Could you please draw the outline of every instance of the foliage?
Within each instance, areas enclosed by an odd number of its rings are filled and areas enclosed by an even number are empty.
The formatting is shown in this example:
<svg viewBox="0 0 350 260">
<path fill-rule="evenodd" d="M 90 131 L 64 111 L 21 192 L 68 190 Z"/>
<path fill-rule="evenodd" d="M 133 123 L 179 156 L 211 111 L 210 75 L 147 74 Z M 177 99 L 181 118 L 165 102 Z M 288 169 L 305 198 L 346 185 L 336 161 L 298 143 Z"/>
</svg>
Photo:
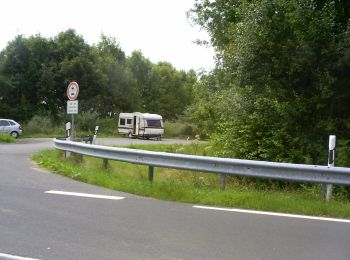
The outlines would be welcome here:
<svg viewBox="0 0 350 260">
<path fill-rule="evenodd" d="M 82 112 L 76 116 L 77 120 L 76 127 L 81 130 L 93 133 L 95 126 L 97 126 L 99 125 L 98 114 L 95 112 L 90 112 L 92 113 L 86 112 Z"/>
<path fill-rule="evenodd" d="M 1 133 L 0 131 L 0 143 L 10 143 L 15 142 L 15 138 L 8 134 L 4 133 Z"/>
<path fill-rule="evenodd" d="M 349 66 L 350 62 L 350 26 L 349 22 L 350 6 L 346 1 L 280 0 L 247 1 L 243 0 L 222 0 L 210 1 L 197 1 L 191 13 L 194 21 L 206 29 L 211 36 L 211 43 L 217 51 L 218 66 L 211 74 L 203 76 L 194 89 L 195 102 L 191 109 L 197 128 L 201 129 L 211 136 L 218 155 L 251 159 L 303 163 L 301 162 L 327 164 L 327 142 L 329 133 L 337 135 L 341 144 L 345 143 L 350 133 L 349 123 L 350 115 L 349 105 L 350 93 L 348 86 L 350 82 Z M 343 155 L 342 165 L 349 165 L 348 155 Z"/>
<path fill-rule="evenodd" d="M 194 132 L 191 124 L 188 122 L 180 120 L 178 120 L 173 122 L 171 121 L 166 121 L 164 124 L 164 129 L 165 127 L 164 133 L 165 131 L 165 137 L 170 138 L 190 138 L 194 137 Z"/>
<path fill-rule="evenodd" d="M 50 117 L 46 116 L 35 116 L 24 126 L 25 132 L 25 134 L 39 134 L 37 133 L 44 134 L 54 134 L 58 132 L 57 126 L 53 124 L 52 120 Z"/>
<path fill-rule="evenodd" d="M 118 119 L 117 119 L 113 117 L 106 117 L 102 118 L 99 118 L 99 135 L 105 135 L 109 136 L 116 135 L 117 133 Z"/>
<path fill-rule="evenodd" d="M 191 103 L 192 86 L 196 80 L 196 74 L 192 71 L 187 72 L 176 70 L 170 63 L 164 62 L 157 64 L 153 64 L 138 51 L 132 53 L 130 57 L 126 56 L 116 39 L 102 35 L 100 42 L 93 46 L 88 45 L 83 38 L 73 30 L 69 29 L 52 38 L 47 38 L 37 35 L 26 38 L 22 35 L 18 35 L 14 40 L 10 41 L 5 49 L 0 52 L 0 117 L 12 118 L 23 123 L 28 122 L 34 116 L 50 116 L 54 122 L 62 120 L 61 114 L 66 111 L 66 89 L 70 81 L 77 81 L 80 87 L 79 100 L 79 112 L 96 113 L 102 118 L 108 115 L 112 117 L 121 112 L 131 112 L 138 111 L 162 114 L 166 118 L 175 119 L 184 112 L 185 108 Z M 91 126 L 82 125 L 82 129 L 87 129 Z"/>
<path fill-rule="evenodd" d="M 58 119 L 54 122 L 51 116 L 35 116 L 25 124 L 23 125 L 24 133 L 24 137 L 61 137 L 66 135 L 65 128 L 65 123 L 72 119 L 69 114 L 68 117 L 65 113 L 57 114 Z M 89 113 L 83 112 L 75 116 L 75 129 L 77 137 L 93 134 L 96 126 L 99 126 L 98 136 L 115 136 L 117 133 L 117 121 L 115 117 L 101 117 L 95 112 Z"/>
</svg>

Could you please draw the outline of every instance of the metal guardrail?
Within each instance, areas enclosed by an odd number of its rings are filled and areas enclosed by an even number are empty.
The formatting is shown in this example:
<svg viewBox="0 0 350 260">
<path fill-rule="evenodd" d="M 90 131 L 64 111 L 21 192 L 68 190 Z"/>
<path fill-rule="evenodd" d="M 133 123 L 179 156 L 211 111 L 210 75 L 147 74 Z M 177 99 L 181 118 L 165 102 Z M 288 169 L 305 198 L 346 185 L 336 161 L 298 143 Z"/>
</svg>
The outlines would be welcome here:
<svg viewBox="0 0 350 260">
<path fill-rule="evenodd" d="M 150 165 L 149 176 L 151 181 L 153 178 L 153 167 L 159 167 L 180 169 L 194 171 L 207 172 L 228 175 L 253 177 L 295 181 L 329 184 L 350 185 L 350 168 L 313 165 L 282 163 L 247 160 L 224 158 L 201 156 L 168 153 L 122 148 L 94 145 L 56 139 L 54 139 L 54 147 L 57 149 L 105 159 L 106 160 L 113 160 L 146 165 Z"/>
</svg>

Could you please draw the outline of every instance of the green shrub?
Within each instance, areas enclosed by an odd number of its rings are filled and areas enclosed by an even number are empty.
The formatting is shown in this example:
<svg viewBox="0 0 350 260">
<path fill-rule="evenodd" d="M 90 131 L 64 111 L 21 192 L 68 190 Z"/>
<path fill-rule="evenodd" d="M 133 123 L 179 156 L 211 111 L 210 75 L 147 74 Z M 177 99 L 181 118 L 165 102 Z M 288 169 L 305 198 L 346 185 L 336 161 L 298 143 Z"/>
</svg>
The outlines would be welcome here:
<svg viewBox="0 0 350 260">
<path fill-rule="evenodd" d="M 117 133 L 118 122 L 118 118 L 116 117 L 108 117 L 104 118 L 101 118 L 99 121 L 99 134 L 104 135 L 116 135 Z"/>
<path fill-rule="evenodd" d="M 194 137 L 194 134 L 192 125 L 190 123 L 182 121 L 178 121 L 174 122 L 166 121 L 164 124 L 165 131 L 164 129 L 164 131 L 165 137 L 172 138 L 180 138 L 180 137 L 184 138 L 191 137 L 189 138 Z"/>
<path fill-rule="evenodd" d="M 94 112 L 82 112 L 82 113 L 77 115 L 75 124 L 78 131 L 82 131 L 89 132 L 93 133 L 95 126 L 99 125 L 99 118 L 98 113 Z"/>
<path fill-rule="evenodd" d="M 58 127 L 57 124 L 54 124 L 52 119 L 48 116 L 39 116 L 35 115 L 29 122 L 23 126 L 24 132 L 27 135 L 40 135 L 40 134 L 56 136 L 54 135 L 64 135 L 65 129 L 63 124 L 62 122 L 62 127 Z"/>
<path fill-rule="evenodd" d="M 0 133 L 0 143 L 10 143 L 15 141 L 15 138 L 8 134 L 4 133 Z"/>
</svg>

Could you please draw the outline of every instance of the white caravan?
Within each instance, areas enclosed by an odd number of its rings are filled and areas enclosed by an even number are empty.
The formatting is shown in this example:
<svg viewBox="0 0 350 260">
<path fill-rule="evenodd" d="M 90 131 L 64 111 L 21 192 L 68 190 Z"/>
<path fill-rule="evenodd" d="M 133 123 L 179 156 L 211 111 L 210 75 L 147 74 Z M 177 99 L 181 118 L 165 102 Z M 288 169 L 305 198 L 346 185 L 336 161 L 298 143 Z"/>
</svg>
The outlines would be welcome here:
<svg viewBox="0 0 350 260">
<path fill-rule="evenodd" d="M 164 133 L 164 127 L 163 123 L 162 116 L 155 114 L 143 113 L 137 112 L 132 113 L 120 113 L 118 123 L 118 133 L 128 135 L 129 138 L 137 138 L 139 137 L 148 139 L 154 137 L 159 141 Z"/>
</svg>

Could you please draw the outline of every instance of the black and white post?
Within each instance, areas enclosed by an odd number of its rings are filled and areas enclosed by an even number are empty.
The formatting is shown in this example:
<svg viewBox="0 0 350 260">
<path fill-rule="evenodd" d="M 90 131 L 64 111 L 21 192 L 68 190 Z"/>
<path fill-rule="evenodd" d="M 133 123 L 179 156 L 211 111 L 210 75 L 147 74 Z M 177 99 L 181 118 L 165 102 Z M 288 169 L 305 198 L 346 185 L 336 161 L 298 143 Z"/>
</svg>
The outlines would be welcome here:
<svg viewBox="0 0 350 260">
<path fill-rule="evenodd" d="M 65 126 L 66 132 L 67 130 L 67 135 L 66 140 L 71 140 L 71 123 L 69 122 L 67 122 Z M 71 157 L 70 156 L 71 153 L 69 151 L 65 151 L 65 158 Z"/>
<path fill-rule="evenodd" d="M 328 162 L 328 167 L 334 167 L 335 156 L 336 146 L 336 136 L 334 135 L 330 135 L 329 138 L 329 143 Z M 324 199 L 328 202 L 330 199 L 331 198 L 333 185 L 331 184 L 326 184 L 324 188 Z"/>
<path fill-rule="evenodd" d="M 99 126 L 95 126 L 95 129 L 92 141 L 92 144 L 96 144 L 96 140 L 99 129 Z"/>
</svg>

